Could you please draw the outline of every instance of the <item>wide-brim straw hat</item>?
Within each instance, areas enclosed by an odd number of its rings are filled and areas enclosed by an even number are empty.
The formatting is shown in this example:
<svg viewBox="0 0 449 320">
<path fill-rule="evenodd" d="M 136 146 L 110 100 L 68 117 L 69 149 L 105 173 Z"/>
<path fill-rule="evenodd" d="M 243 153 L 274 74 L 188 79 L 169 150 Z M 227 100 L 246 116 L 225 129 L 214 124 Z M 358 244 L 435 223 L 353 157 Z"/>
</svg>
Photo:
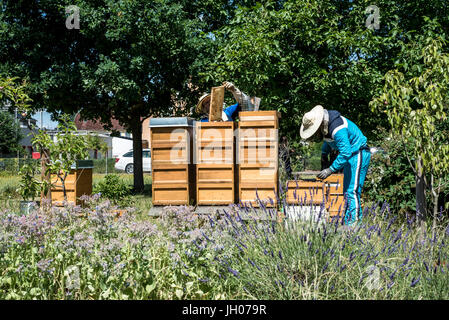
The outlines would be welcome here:
<svg viewBox="0 0 449 320">
<path fill-rule="evenodd" d="M 303 117 L 301 126 L 300 131 L 300 135 L 303 140 L 306 140 L 313 136 L 317 131 L 320 127 L 323 121 L 324 117 L 324 109 L 321 105 L 317 105 L 310 111 L 306 113 Z"/>
<path fill-rule="evenodd" d="M 196 111 L 197 113 L 201 113 L 202 111 L 202 104 L 205 99 L 209 97 L 209 99 L 211 95 L 206 93 L 207 94 L 202 95 L 200 98 L 198 103 L 196 107 Z"/>
</svg>

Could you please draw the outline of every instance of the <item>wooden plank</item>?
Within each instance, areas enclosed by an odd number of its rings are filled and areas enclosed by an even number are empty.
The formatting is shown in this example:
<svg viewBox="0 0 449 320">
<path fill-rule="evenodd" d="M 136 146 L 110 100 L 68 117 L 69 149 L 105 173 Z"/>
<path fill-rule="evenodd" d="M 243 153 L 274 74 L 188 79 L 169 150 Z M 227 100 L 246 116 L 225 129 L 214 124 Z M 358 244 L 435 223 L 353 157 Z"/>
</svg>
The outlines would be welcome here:
<svg viewBox="0 0 449 320">
<path fill-rule="evenodd" d="M 288 189 L 286 197 L 287 203 L 292 204 L 297 204 L 302 203 L 305 205 L 312 203 L 315 204 L 321 204 L 325 199 L 325 191 L 324 184 L 321 182 L 297 181 L 287 181 Z"/>
<path fill-rule="evenodd" d="M 271 207 L 276 206 L 277 204 L 276 194 L 273 189 L 269 188 L 262 188 L 264 187 L 257 188 L 257 195 L 256 194 L 256 188 L 251 188 L 241 187 L 240 192 L 239 200 L 244 204 L 247 202 L 253 203 L 251 204 L 256 207 L 261 206 L 258 202 L 257 197 L 262 201 L 263 201 L 266 206 Z M 270 199 L 271 198 L 274 205 L 271 204 Z M 277 193 L 277 188 L 276 191 Z"/>
<path fill-rule="evenodd" d="M 229 204 L 234 203 L 234 186 L 232 182 L 227 184 L 199 184 L 197 192 L 197 205 L 216 205 Z"/>
<path fill-rule="evenodd" d="M 254 128 L 269 128 L 271 127 L 276 129 L 278 128 L 278 124 L 274 121 L 239 121 L 239 127 L 242 128 L 249 128 L 247 127 Z"/>
<path fill-rule="evenodd" d="M 274 181 L 265 181 L 262 180 L 258 181 L 248 181 L 240 182 L 240 185 L 241 189 L 255 189 L 259 188 L 264 189 L 270 189 L 272 190 L 277 189 L 277 183 Z"/>
<path fill-rule="evenodd" d="M 173 181 L 183 181 L 184 183 L 188 183 L 188 170 L 187 166 L 182 166 L 184 167 L 172 168 L 166 168 L 168 169 L 160 168 L 152 168 L 152 174 L 153 178 L 152 182 L 155 183 L 163 182 L 168 183 L 177 183 Z"/>
<path fill-rule="evenodd" d="M 261 111 L 243 111 L 239 112 L 239 117 L 240 121 L 253 121 L 268 120 L 277 121 L 281 116 L 280 112 L 273 110 L 263 110 Z"/>
<path fill-rule="evenodd" d="M 271 166 L 267 167 L 240 167 L 240 179 L 241 183 L 250 182 L 255 182 L 255 183 L 263 181 L 271 181 L 272 183 L 276 183 L 277 169 L 275 166 Z"/>
<path fill-rule="evenodd" d="M 222 121 L 222 118 L 223 106 L 225 89 L 223 85 L 218 87 L 213 87 L 211 90 L 210 108 L 209 113 L 209 120 L 210 122 L 217 121 Z"/>
<path fill-rule="evenodd" d="M 90 196 L 92 193 L 92 169 L 85 168 L 83 169 L 78 169 L 77 171 L 77 175 L 76 192 L 77 204 L 81 204 L 82 203 L 79 199 L 81 196 L 86 195 Z"/>
<path fill-rule="evenodd" d="M 233 176 L 233 171 L 232 167 L 230 168 L 211 168 L 197 167 L 197 183 L 208 181 L 213 181 L 230 182 L 232 183 L 234 181 Z"/>
<path fill-rule="evenodd" d="M 165 188 L 157 186 L 153 186 L 153 204 L 158 205 L 171 205 L 182 204 L 189 205 L 189 201 L 188 184 L 183 185 L 177 185 L 179 186 L 172 185 Z"/>
</svg>

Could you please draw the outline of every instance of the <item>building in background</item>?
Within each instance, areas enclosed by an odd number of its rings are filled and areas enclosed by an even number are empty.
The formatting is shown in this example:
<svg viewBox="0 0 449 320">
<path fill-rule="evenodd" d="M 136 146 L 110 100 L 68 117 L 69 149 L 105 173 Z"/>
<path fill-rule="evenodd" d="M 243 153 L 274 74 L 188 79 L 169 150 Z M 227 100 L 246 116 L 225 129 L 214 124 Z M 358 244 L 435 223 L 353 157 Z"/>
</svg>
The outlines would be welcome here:
<svg viewBox="0 0 449 320">
<path fill-rule="evenodd" d="M 30 130 L 30 128 L 36 128 L 37 120 L 33 118 L 27 119 L 20 113 L 16 111 L 11 113 L 9 106 L 5 104 L 5 106 L 0 107 L 0 111 L 10 113 L 18 124 L 23 138 L 19 141 L 20 146 L 24 149 L 25 153 L 31 156 L 32 152 L 33 152 L 32 137 L 31 133 L 37 133 L 37 129 Z M 10 156 L 16 157 L 18 155 L 14 154 Z"/>
</svg>

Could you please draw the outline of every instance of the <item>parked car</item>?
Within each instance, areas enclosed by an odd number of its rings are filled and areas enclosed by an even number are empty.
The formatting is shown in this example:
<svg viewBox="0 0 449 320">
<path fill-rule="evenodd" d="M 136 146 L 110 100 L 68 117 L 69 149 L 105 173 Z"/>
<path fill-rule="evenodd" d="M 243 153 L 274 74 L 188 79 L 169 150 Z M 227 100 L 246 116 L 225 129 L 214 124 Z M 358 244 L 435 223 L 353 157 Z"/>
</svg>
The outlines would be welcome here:
<svg viewBox="0 0 449 320">
<path fill-rule="evenodd" d="M 132 174 L 134 170 L 133 159 L 133 150 L 131 150 L 121 156 L 120 156 L 115 159 L 115 169 L 120 170 L 124 170 L 127 174 Z M 143 171 L 146 172 L 151 172 L 151 150 L 149 149 L 143 149 Z"/>
</svg>

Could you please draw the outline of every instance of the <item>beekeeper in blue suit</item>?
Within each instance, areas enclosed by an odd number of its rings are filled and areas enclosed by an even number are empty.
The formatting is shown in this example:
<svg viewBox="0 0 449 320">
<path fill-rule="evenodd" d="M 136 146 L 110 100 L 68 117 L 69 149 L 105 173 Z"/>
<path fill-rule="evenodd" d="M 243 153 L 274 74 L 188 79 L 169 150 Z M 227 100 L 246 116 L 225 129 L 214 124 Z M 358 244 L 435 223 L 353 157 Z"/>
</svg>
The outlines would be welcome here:
<svg viewBox="0 0 449 320">
<path fill-rule="evenodd" d="M 233 83 L 225 81 L 227 82 L 222 83 L 226 90 L 232 93 L 237 103 L 223 109 L 222 116 L 222 121 L 235 121 L 238 115 L 239 111 L 247 111 L 251 110 L 252 106 L 252 102 L 248 96 L 244 93 L 239 90 Z M 210 104 L 211 94 L 205 94 L 200 98 L 196 108 L 196 112 L 202 115 L 200 122 L 209 122 L 209 116 L 208 118 Z"/>
<path fill-rule="evenodd" d="M 328 156 L 332 149 L 339 151 L 338 155 L 334 162 L 327 168 L 321 171 L 316 177 L 320 179 L 325 179 L 333 173 L 343 169 L 344 177 L 344 192 L 347 198 L 347 207 L 344 220 L 346 225 L 352 225 L 362 218 L 362 212 L 360 200 L 362 189 L 369 165 L 371 156 L 370 150 L 367 144 L 367 139 L 356 125 L 351 121 L 343 116 L 337 111 L 324 109 L 321 105 L 317 105 L 309 112 L 304 115 L 300 131 L 301 138 L 308 141 L 318 142 L 324 140 L 322 148 L 322 162 L 326 164 Z"/>
</svg>

